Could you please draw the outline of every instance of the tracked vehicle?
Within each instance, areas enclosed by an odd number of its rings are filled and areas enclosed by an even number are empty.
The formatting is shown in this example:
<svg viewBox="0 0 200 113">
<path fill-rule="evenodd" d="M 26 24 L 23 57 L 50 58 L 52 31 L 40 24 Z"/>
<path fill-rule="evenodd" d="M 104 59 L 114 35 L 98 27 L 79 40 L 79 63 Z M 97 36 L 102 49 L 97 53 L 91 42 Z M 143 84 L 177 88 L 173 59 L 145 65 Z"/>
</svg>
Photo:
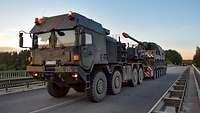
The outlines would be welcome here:
<svg viewBox="0 0 200 113">
<path fill-rule="evenodd" d="M 35 21 L 35 25 L 30 32 L 30 35 L 32 40 L 31 55 L 29 59 L 30 64 L 27 67 L 27 73 L 39 80 L 43 80 L 48 82 L 47 89 L 50 95 L 54 97 L 61 97 L 65 96 L 68 92 L 70 88 L 74 88 L 77 92 L 86 92 L 89 99 L 94 102 L 98 102 L 102 100 L 108 94 L 116 94 L 120 93 L 122 87 L 122 83 L 128 83 L 131 87 L 142 83 L 145 74 L 146 66 L 144 60 L 142 56 L 144 55 L 142 51 L 146 51 L 146 49 L 138 49 L 140 48 L 145 48 L 139 44 L 136 48 L 131 47 L 127 47 L 126 44 L 113 38 L 109 36 L 110 32 L 108 29 L 103 28 L 101 24 L 96 22 L 77 13 L 73 12 L 69 12 L 69 13 L 62 15 L 51 17 L 44 17 L 40 19 L 36 18 Z M 20 47 L 24 47 L 24 35 L 23 37 L 24 32 L 20 30 L 19 37 Z M 125 37 L 130 36 L 126 35 Z"/>
</svg>

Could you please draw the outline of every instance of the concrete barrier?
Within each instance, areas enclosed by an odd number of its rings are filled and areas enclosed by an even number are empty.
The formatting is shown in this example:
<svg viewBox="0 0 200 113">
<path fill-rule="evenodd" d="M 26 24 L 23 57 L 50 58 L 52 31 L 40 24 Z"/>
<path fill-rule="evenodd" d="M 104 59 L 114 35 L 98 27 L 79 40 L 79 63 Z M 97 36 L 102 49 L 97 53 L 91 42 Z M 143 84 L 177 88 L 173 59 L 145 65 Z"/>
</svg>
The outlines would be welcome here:
<svg viewBox="0 0 200 113">
<path fill-rule="evenodd" d="M 197 67 L 192 64 L 192 66 L 194 69 L 195 76 L 194 79 L 195 77 L 195 82 L 197 90 L 199 102 L 200 100 L 200 87 L 199 89 L 200 83 L 200 72 L 197 68 Z"/>
</svg>

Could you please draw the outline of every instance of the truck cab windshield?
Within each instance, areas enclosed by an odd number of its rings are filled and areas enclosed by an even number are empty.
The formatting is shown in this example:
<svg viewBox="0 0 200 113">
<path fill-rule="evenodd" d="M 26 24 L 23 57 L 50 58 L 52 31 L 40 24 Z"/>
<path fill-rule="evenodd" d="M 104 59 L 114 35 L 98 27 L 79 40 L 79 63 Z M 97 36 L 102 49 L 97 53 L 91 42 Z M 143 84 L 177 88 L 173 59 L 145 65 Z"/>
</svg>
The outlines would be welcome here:
<svg viewBox="0 0 200 113">
<path fill-rule="evenodd" d="M 55 47 L 62 47 L 75 46 L 75 31 L 73 30 L 64 30 L 60 31 L 56 31 L 45 33 L 40 34 L 36 34 L 37 40 L 36 46 L 37 44 L 38 46 L 38 48 L 51 48 L 52 44 L 54 48 Z"/>
</svg>

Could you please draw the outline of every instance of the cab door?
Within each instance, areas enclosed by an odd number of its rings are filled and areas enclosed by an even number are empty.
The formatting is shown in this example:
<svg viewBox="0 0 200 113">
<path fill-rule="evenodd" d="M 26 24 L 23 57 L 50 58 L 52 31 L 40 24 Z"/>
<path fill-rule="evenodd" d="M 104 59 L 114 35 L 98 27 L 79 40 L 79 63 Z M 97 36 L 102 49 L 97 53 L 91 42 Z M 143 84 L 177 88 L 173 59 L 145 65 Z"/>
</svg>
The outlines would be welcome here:
<svg viewBox="0 0 200 113">
<path fill-rule="evenodd" d="M 93 44 L 93 37 L 91 33 L 83 33 L 81 43 L 82 41 L 81 52 L 81 63 L 82 67 L 88 70 L 91 69 L 92 66 L 94 62 L 94 56 L 95 54 Z"/>
</svg>

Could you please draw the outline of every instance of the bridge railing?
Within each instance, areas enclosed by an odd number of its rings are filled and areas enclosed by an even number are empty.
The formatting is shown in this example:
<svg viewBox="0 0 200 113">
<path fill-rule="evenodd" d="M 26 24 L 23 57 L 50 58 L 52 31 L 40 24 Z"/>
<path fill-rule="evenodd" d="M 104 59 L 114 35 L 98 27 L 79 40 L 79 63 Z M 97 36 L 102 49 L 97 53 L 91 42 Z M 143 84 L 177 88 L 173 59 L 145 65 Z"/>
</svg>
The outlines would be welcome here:
<svg viewBox="0 0 200 113">
<path fill-rule="evenodd" d="M 9 88 L 24 86 L 27 88 L 29 88 L 30 85 L 38 84 L 45 85 L 45 82 L 41 81 L 40 81 L 33 79 L 33 77 L 27 74 L 25 70 L 21 70 L 17 71 L 0 71 L 0 89 L 5 89 L 6 91 L 7 92 Z"/>
<path fill-rule="evenodd" d="M 184 72 L 183 74 L 179 76 L 175 82 L 171 85 L 163 95 L 157 102 L 150 110 L 148 113 L 181 113 L 183 111 L 182 108 L 184 100 L 184 97 L 186 92 L 188 77 L 190 71 L 190 67 L 188 67 Z"/>
<path fill-rule="evenodd" d="M 198 68 L 196 66 L 192 65 L 194 69 L 195 78 L 195 82 L 197 90 L 199 100 L 200 102 L 200 72 Z"/>
<path fill-rule="evenodd" d="M 9 79 L 22 78 L 32 78 L 32 77 L 27 75 L 26 71 L 22 70 L 18 71 L 0 71 L 0 80 L 4 79 L 2 80 Z"/>
</svg>

